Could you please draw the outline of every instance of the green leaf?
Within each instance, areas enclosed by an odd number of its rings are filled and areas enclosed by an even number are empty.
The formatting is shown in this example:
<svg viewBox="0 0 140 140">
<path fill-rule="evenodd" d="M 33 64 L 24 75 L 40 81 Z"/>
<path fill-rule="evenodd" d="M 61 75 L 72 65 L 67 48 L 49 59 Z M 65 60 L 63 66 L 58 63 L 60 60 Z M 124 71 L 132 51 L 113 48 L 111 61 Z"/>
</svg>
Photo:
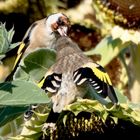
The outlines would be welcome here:
<svg viewBox="0 0 140 140">
<path fill-rule="evenodd" d="M 88 56 L 97 54 L 101 55 L 101 61 L 99 63 L 103 66 L 105 66 L 113 59 L 125 48 L 130 46 L 132 42 L 127 42 L 123 44 L 121 40 L 122 39 L 116 38 L 118 39 L 114 39 L 110 36 L 105 37 L 101 42 L 100 40 L 100 42 L 95 48 L 90 50 L 90 51 L 85 52 L 86 56 L 87 54 Z"/>
<path fill-rule="evenodd" d="M 35 51 L 31 53 L 27 56 L 24 59 L 24 65 L 22 66 L 23 70 L 27 73 L 35 80 L 39 81 L 45 74 L 50 66 L 54 64 L 56 58 L 56 54 L 55 51 L 48 49 L 42 49 Z"/>
<path fill-rule="evenodd" d="M 14 29 L 14 27 L 12 27 L 8 32 L 8 36 L 7 36 L 9 43 L 11 43 L 15 32 Z"/>
<path fill-rule="evenodd" d="M 15 80 L 17 81 L 2 83 L 0 85 L 0 105 L 4 106 L 7 105 L 18 106 L 25 105 L 34 104 L 49 103 L 50 99 L 49 98 L 45 92 L 39 88 L 34 84 L 30 82 L 21 81 L 19 80 Z"/>
<path fill-rule="evenodd" d="M 120 92 L 118 89 L 114 88 L 115 90 L 115 92 L 117 96 L 119 103 L 127 103 L 128 99 L 127 96 L 125 96 L 121 93 Z"/>
<path fill-rule="evenodd" d="M 4 54 L 10 50 L 14 48 L 20 44 L 19 42 L 15 43 L 12 44 L 12 40 L 15 32 L 13 26 L 8 32 L 5 27 L 5 22 L 3 25 L 1 22 L 0 27 L 0 54 Z"/>
<path fill-rule="evenodd" d="M 92 113 L 93 112 L 97 114 L 103 119 L 107 118 L 108 115 L 112 117 L 114 117 L 128 121 L 128 120 L 136 125 L 139 125 L 140 127 L 140 111 L 136 110 L 132 108 L 127 104 L 121 103 L 120 105 L 114 106 L 113 106 L 109 104 L 106 106 L 104 106 L 96 100 L 80 99 L 78 99 L 75 103 L 68 105 L 63 109 L 66 111 L 70 111 L 74 113 L 76 115 L 77 115 L 81 112 L 83 111 Z"/>
<path fill-rule="evenodd" d="M 0 60 L 1 60 L 6 56 L 3 54 L 1 55 L 0 53 Z"/>
<path fill-rule="evenodd" d="M 120 104 L 120 106 L 117 110 L 115 109 L 111 110 L 112 115 L 120 119 L 127 120 L 128 122 L 128 120 L 132 122 L 133 124 L 138 125 L 140 126 L 140 112 L 131 108 L 130 108 L 128 104 Z"/>
<path fill-rule="evenodd" d="M 1 106 L 0 109 L 0 127 L 13 120 L 22 114 L 24 113 L 22 112 L 25 112 L 28 108 L 28 106 L 21 106 L 23 107 L 19 106 L 14 107 L 16 106 Z"/>
<path fill-rule="evenodd" d="M 11 51 L 9 50 L 13 49 L 21 44 L 21 42 L 16 42 L 18 43 L 14 43 L 10 44 L 10 47 L 8 51 Z"/>
<path fill-rule="evenodd" d="M 30 77 L 30 75 L 25 72 L 22 68 L 23 67 L 18 67 L 14 75 L 14 79 L 19 80 L 29 81 Z"/>
<path fill-rule="evenodd" d="M 20 136 L 17 136 L 13 138 L 15 139 L 21 136 L 23 139 L 27 138 L 35 140 L 36 139 L 38 140 L 39 138 L 42 134 L 42 128 L 48 117 L 50 110 L 47 105 L 47 109 L 43 104 L 43 106 L 39 106 L 34 113 L 30 120 L 29 120 L 25 122 L 21 132 Z"/>
<path fill-rule="evenodd" d="M 21 130 L 21 128 L 23 125 L 24 121 L 23 117 L 25 116 L 23 114 L 19 116 L 15 119 L 7 123 L 3 126 L 0 128 L 0 137 L 1 135 L 0 140 L 4 140 L 8 138 L 7 137 L 15 135 L 18 135 Z M 14 113 L 15 109 L 14 107 L 12 111 L 11 109 L 11 113 L 13 111 Z M 22 111 L 22 107 L 19 107 L 19 110 Z M 2 136 L 3 139 L 1 139 Z"/>
<path fill-rule="evenodd" d="M 63 109 L 66 111 L 67 111 L 67 110 L 72 112 L 76 115 L 77 115 L 81 112 L 83 111 L 90 112 L 90 113 L 93 112 L 101 112 L 105 110 L 105 108 L 101 105 L 103 104 L 101 104 L 96 100 L 82 99 L 78 99 L 77 101 L 72 104 L 68 105 Z"/>
<path fill-rule="evenodd" d="M 8 37 L 8 33 L 5 27 L 5 26 L 6 25 L 1 23 L 0 28 L 0 52 L 1 54 L 6 53 L 10 45 L 9 44 Z"/>
<path fill-rule="evenodd" d="M 133 110 L 138 110 L 140 113 L 140 103 L 136 103 L 130 102 L 128 104 L 130 108 L 135 109 Z"/>
</svg>

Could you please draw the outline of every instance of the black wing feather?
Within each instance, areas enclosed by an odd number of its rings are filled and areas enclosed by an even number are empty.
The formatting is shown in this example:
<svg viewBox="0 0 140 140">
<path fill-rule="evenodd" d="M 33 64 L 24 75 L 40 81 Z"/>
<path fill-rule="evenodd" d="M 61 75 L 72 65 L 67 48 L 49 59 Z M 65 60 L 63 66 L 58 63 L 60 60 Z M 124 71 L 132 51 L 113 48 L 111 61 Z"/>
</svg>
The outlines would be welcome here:
<svg viewBox="0 0 140 140">
<path fill-rule="evenodd" d="M 85 82 L 89 82 L 89 83 L 96 91 L 96 92 L 104 98 L 106 98 L 108 96 L 113 103 L 117 103 L 118 101 L 117 97 L 116 96 L 115 92 L 111 84 L 110 86 L 108 83 L 106 83 L 98 78 L 97 75 L 95 75 L 92 69 L 88 67 L 84 67 L 86 68 L 80 68 L 74 72 L 74 82 L 78 85 L 80 85 L 84 83 Z M 84 82 L 82 82 L 81 83 L 82 79 L 87 79 L 82 81 Z"/>
<path fill-rule="evenodd" d="M 48 75 L 44 80 L 43 78 L 44 81 L 42 87 L 41 85 L 42 90 L 43 88 L 47 93 L 48 91 L 52 93 L 57 92 L 60 87 L 61 83 L 62 74 L 58 74 L 54 73 L 50 75 Z"/>
</svg>

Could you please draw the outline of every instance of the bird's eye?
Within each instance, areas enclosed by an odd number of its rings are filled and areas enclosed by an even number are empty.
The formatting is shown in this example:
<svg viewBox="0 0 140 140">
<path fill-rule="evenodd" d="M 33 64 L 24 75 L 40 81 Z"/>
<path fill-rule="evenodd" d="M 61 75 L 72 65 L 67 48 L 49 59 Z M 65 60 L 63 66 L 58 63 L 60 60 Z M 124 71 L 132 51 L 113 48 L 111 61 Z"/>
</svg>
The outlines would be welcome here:
<svg viewBox="0 0 140 140">
<path fill-rule="evenodd" d="M 58 18 L 57 24 L 60 25 L 64 25 L 64 22 L 62 18 Z"/>
</svg>

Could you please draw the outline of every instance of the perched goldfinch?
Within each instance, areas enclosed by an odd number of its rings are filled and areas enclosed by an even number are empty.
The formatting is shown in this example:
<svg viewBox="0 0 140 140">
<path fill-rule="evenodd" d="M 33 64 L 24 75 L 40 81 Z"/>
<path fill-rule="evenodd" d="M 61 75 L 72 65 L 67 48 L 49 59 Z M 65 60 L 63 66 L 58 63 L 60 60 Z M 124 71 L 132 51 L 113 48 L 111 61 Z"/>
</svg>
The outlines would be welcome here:
<svg viewBox="0 0 140 140">
<path fill-rule="evenodd" d="M 12 74 L 14 73 L 23 55 L 25 55 L 31 52 L 40 48 L 50 48 L 54 49 L 54 46 L 57 39 L 61 36 L 67 36 L 67 33 L 70 26 L 70 22 L 68 17 L 65 15 L 61 13 L 56 13 L 48 16 L 48 17 L 35 22 L 30 26 L 25 35 L 18 50 L 16 59 L 12 70 Z"/>
<path fill-rule="evenodd" d="M 47 92 L 51 93 L 51 98 L 53 105 L 53 111 L 59 113 L 62 111 L 65 106 L 73 102 L 78 97 L 83 97 L 88 91 L 90 87 L 94 88 L 97 92 L 99 94 L 104 97 L 108 96 L 113 103 L 115 104 L 119 103 L 117 98 L 110 79 L 108 74 L 106 73 L 105 69 L 83 54 L 78 45 L 72 41 L 69 37 L 62 37 L 57 40 L 57 41 L 55 45 L 56 53 L 57 51 L 57 56 L 56 63 L 50 67 L 46 74 L 39 83 L 38 86 L 40 87 Z"/>
<path fill-rule="evenodd" d="M 48 16 L 48 17 L 35 22 L 30 26 L 26 33 L 24 37 L 20 49 L 19 47 L 19 52 L 23 51 L 25 47 L 26 48 L 27 48 L 25 53 L 31 52 L 39 48 L 54 48 L 54 45 L 57 39 L 61 36 L 67 36 L 67 32 L 70 25 L 70 24 L 69 20 L 67 16 L 61 13 L 56 13 Z M 24 46 L 23 48 L 21 47 Z"/>
</svg>

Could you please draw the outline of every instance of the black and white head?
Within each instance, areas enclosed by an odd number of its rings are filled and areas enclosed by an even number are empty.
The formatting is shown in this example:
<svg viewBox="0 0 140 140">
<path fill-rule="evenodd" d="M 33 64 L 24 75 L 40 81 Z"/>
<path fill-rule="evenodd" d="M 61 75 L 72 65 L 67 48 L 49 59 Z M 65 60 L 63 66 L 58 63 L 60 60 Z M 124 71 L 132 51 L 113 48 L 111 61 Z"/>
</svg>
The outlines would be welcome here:
<svg viewBox="0 0 140 140">
<path fill-rule="evenodd" d="M 49 33 L 50 34 L 56 34 L 62 36 L 67 36 L 67 33 L 70 26 L 70 22 L 68 17 L 65 15 L 61 13 L 57 13 L 49 15 L 46 19 L 46 26 L 47 30 Z"/>
</svg>

